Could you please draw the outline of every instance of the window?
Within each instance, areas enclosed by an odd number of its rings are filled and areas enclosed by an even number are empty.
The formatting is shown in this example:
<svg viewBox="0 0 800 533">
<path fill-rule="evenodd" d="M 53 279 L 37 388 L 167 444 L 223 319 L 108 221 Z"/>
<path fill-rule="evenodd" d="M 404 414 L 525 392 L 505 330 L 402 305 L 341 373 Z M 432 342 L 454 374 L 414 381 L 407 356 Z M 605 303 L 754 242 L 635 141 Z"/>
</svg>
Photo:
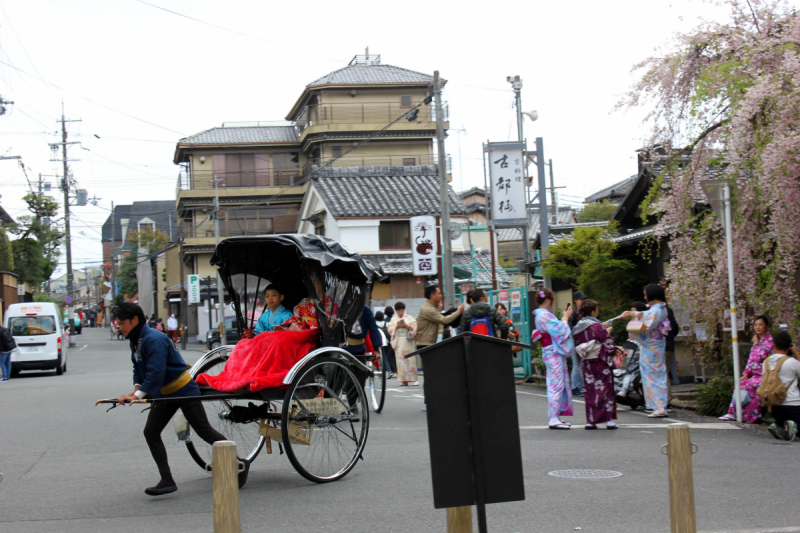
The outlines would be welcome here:
<svg viewBox="0 0 800 533">
<path fill-rule="evenodd" d="M 23 317 L 12 317 L 9 321 L 8 328 L 13 336 L 30 336 L 47 335 L 55 333 L 55 320 L 53 316 L 27 316 Z M 23 352 L 26 349 L 22 348 Z"/>
<path fill-rule="evenodd" d="M 332 156 L 335 157 L 340 157 L 342 154 L 342 147 L 340 146 L 332 146 Z"/>
<path fill-rule="evenodd" d="M 403 95 L 400 97 L 401 103 L 401 107 L 412 107 L 412 96 L 410 95 Z"/>
<path fill-rule="evenodd" d="M 379 228 L 379 244 L 381 249 L 410 249 L 410 227 L 408 221 L 386 222 L 381 221 Z"/>
<path fill-rule="evenodd" d="M 154 224 L 150 223 L 140 223 L 138 226 L 140 232 L 145 231 L 152 231 L 154 228 Z"/>
<path fill-rule="evenodd" d="M 225 171 L 224 176 L 216 176 L 223 179 L 222 184 L 227 187 L 242 187 L 255 186 L 255 154 L 251 153 L 244 153 L 240 154 L 225 154 Z"/>
<path fill-rule="evenodd" d="M 403 158 L 402 161 L 403 166 L 414 166 L 416 163 L 416 158 Z"/>
<path fill-rule="evenodd" d="M 315 226 L 314 230 L 314 234 L 317 235 L 321 236 L 325 236 L 325 228 L 324 224 L 319 225 Z"/>
</svg>

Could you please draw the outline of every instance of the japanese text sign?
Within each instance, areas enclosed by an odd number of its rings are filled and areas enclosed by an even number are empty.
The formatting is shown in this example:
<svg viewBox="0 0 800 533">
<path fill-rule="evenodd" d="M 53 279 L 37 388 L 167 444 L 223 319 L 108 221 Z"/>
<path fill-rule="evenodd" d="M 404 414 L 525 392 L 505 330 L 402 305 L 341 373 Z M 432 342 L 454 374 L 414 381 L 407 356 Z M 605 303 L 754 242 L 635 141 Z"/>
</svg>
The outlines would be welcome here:
<svg viewBox="0 0 800 533">
<path fill-rule="evenodd" d="M 200 280 L 198 275 L 191 274 L 187 276 L 187 280 L 188 304 L 198 304 L 200 301 Z"/>
<path fill-rule="evenodd" d="M 436 275 L 438 272 L 436 257 L 436 253 L 438 249 L 435 220 L 433 216 L 419 216 L 411 218 L 411 228 L 413 273 L 415 276 L 430 275 Z"/>
<path fill-rule="evenodd" d="M 491 218 L 493 224 L 502 225 L 517 225 L 527 223 L 524 154 L 524 143 L 514 142 L 492 143 L 487 144 L 491 199 Z"/>
</svg>

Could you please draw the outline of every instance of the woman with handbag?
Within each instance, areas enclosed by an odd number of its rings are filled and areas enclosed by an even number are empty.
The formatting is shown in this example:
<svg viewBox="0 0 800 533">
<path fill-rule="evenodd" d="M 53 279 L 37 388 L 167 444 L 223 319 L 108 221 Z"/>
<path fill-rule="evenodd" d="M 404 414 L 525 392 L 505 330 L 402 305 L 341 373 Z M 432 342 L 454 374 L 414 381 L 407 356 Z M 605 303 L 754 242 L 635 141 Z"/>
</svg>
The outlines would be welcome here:
<svg viewBox="0 0 800 533">
<path fill-rule="evenodd" d="M 743 422 L 752 424 L 756 422 L 760 416 L 761 408 L 760 402 L 756 392 L 761 384 L 763 371 L 763 362 L 776 351 L 772 335 L 768 331 L 771 321 L 765 316 L 761 315 L 756 317 L 753 323 L 753 329 L 755 333 L 752 339 L 752 346 L 748 361 L 741 379 L 740 390 L 742 398 L 742 418 Z M 736 420 L 735 397 L 731 401 L 727 414 L 718 419 L 722 420 Z"/>
<path fill-rule="evenodd" d="M 388 329 L 391 339 L 390 343 L 396 355 L 397 378 L 402 386 L 419 386 L 416 364 L 416 358 L 405 359 L 405 355 L 416 351 L 416 338 L 417 326 L 415 318 L 405 312 L 405 304 L 398 301 L 395 305 L 396 313 L 389 322 Z"/>
<path fill-rule="evenodd" d="M 659 284 L 649 284 L 644 287 L 644 294 L 645 300 L 650 306 L 647 311 L 639 312 L 627 311 L 621 316 L 635 319 L 626 326 L 630 334 L 641 346 L 640 367 L 645 398 L 646 408 L 654 411 L 648 417 L 655 418 L 667 418 L 668 391 L 668 381 L 665 350 L 666 344 L 666 336 L 670 330 L 664 290 Z"/>
<path fill-rule="evenodd" d="M 535 293 L 535 303 L 540 307 L 534 311 L 534 320 L 536 329 L 532 335 L 532 339 L 538 339 L 542 347 L 542 358 L 546 368 L 546 377 L 548 404 L 549 428 L 556 430 L 569 430 L 571 425 L 562 420 L 561 416 L 573 416 L 572 395 L 567 361 L 567 357 L 571 357 L 574 347 L 568 321 L 574 309 L 566 309 L 561 320 L 557 319 L 553 313 L 554 293 L 549 289 L 543 289 Z"/>
<path fill-rule="evenodd" d="M 611 326 L 605 328 L 597 318 L 599 309 L 596 301 L 589 299 L 583 301 L 580 310 L 581 318 L 572 331 L 577 354 L 580 358 L 585 386 L 586 430 L 597 430 L 597 424 L 605 422 L 607 430 L 619 429 L 614 420 L 616 416 L 616 404 L 614 392 L 613 358 L 618 349 L 611 334 Z"/>
</svg>

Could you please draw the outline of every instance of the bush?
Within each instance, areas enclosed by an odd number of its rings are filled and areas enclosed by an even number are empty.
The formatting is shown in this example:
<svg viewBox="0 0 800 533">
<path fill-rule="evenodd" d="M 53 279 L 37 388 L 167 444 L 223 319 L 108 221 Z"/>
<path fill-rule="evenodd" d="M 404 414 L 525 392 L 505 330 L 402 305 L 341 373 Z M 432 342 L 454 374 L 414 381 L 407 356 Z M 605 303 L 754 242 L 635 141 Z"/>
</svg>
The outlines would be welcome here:
<svg viewBox="0 0 800 533">
<path fill-rule="evenodd" d="M 698 404 L 697 412 L 702 415 L 719 417 L 726 413 L 730 404 L 734 391 L 734 382 L 732 378 L 722 378 L 714 377 L 708 384 L 700 386 L 700 390 L 697 394 L 695 398 Z"/>
</svg>

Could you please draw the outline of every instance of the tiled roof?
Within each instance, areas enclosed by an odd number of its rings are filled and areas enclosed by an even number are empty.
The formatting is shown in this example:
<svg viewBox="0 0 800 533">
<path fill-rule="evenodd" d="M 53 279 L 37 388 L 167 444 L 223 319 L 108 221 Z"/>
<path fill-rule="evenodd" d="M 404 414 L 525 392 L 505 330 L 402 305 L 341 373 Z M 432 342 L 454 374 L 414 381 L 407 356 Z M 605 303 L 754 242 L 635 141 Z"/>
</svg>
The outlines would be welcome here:
<svg viewBox="0 0 800 533">
<path fill-rule="evenodd" d="M 611 239 L 614 242 L 620 244 L 632 242 L 637 242 L 642 240 L 653 233 L 655 229 L 655 226 L 648 226 L 625 234 L 619 235 Z"/>
<path fill-rule="evenodd" d="M 389 275 L 406 274 L 413 274 L 411 254 L 364 255 L 361 257 L 375 265 L 379 265 L 385 274 Z M 488 249 L 476 252 L 476 258 L 479 285 L 491 285 L 491 261 Z M 472 258 L 470 254 L 465 252 L 453 254 L 453 267 L 462 273 L 472 277 Z M 511 278 L 497 261 L 495 264 L 498 283 L 503 286 L 509 286 L 513 283 Z"/>
<path fill-rule="evenodd" d="M 312 184 L 324 202 L 326 207 L 334 218 L 351 217 L 381 217 L 431 215 L 439 214 L 439 182 L 436 166 L 364 167 L 312 168 Z M 448 187 L 451 214 L 462 214 L 466 208 L 452 188 Z"/>
<path fill-rule="evenodd" d="M 485 198 L 486 194 L 485 190 L 481 187 L 476 186 L 469 189 L 470 190 L 462 191 L 458 193 L 461 198 L 466 198 L 473 195 L 479 195 Z"/>
<path fill-rule="evenodd" d="M 182 139 L 178 142 L 179 144 L 196 145 L 242 144 L 277 143 L 298 142 L 299 138 L 298 132 L 294 126 L 247 126 L 243 127 L 216 127 Z"/>
<path fill-rule="evenodd" d="M 152 220 L 155 225 L 155 228 L 165 233 L 170 241 L 175 241 L 179 233 L 179 229 L 177 221 L 177 214 L 174 200 L 167 200 L 163 201 L 138 201 L 133 203 L 130 207 L 128 218 L 129 220 L 128 231 L 138 231 L 138 226 L 139 222 L 145 219 Z M 125 235 L 123 246 L 127 246 L 127 235 Z"/>
<path fill-rule="evenodd" d="M 518 241 L 522 241 L 522 230 L 519 228 L 505 228 L 497 230 L 498 242 Z M 558 216 L 557 220 L 559 225 L 567 225 L 573 223 L 576 212 L 573 207 L 563 206 L 558 209 Z M 539 233 L 540 227 L 539 209 L 531 209 L 531 220 L 529 234 L 529 239 L 534 240 Z"/>
<path fill-rule="evenodd" d="M 115 235 L 114 240 L 118 241 L 122 240 L 122 228 L 121 219 L 129 219 L 130 211 L 133 205 L 117 205 L 114 209 L 114 219 L 112 224 L 111 213 L 107 218 L 102 227 L 102 241 L 107 241 L 111 240 L 112 225 L 114 230 Z"/>
<path fill-rule="evenodd" d="M 599 202 L 605 199 L 609 200 L 622 198 L 630 191 L 638 179 L 638 175 L 634 175 L 622 181 L 600 190 L 585 198 L 585 202 Z"/>
<path fill-rule="evenodd" d="M 349 85 L 372 84 L 411 83 L 433 83 L 433 76 L 395 66 L 378 64 L 369 65 L 363 64 L 352 64 L 332 72 L 308 84 L 309 87 L 323 85 Z"/>
</svg>

